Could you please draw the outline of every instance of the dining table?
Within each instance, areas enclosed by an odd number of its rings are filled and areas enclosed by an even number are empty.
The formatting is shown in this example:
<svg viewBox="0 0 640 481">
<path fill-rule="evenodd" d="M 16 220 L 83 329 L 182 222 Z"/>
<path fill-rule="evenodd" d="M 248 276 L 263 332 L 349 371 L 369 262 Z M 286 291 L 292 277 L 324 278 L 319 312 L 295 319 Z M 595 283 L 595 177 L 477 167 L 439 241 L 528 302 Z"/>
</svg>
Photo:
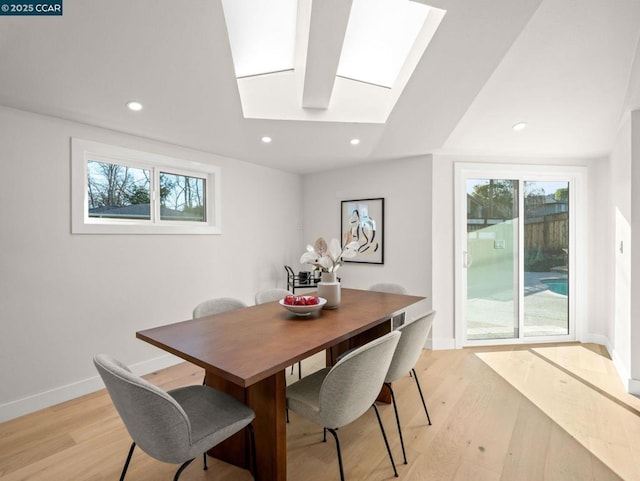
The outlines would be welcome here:
<svg viewBox="0 0 640 481">
<path fill-rule="evenodd" d="M 286 309 L 276 301 L 209 316 L 138 331 L 135 337 L 205 369 L 205 384 L 230 394 L 253 409 L 255 413 L 254 425 L 258 472 L 262 481 L 285 481 L 287 477 L 286 392 L 285 368 L 324 350 L 327 365 L 331 365 L 339 354 L 383 335 L 391 330 L 391 318 L 415 303 L 422 301 L 425 297 L 342 288 L 340 305 L 334 309 L 321 309 L 306 316 L 299 316 Z M 248 437 L 244 432 L 240 432 L 213 448 L 208 454 L 245 468 Z"/>
</svg>

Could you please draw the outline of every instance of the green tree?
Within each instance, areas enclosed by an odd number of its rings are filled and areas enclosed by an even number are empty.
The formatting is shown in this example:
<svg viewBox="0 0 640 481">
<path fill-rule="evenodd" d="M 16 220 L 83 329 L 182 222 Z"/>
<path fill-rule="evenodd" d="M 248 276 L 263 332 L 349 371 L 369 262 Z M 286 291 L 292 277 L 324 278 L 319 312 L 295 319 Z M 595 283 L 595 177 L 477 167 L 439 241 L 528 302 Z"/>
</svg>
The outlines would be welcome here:
<svg viewBox="0 0 640 481">
<path fill-rule="evenodd" d="M 567 201 L 569 197 L 569 191 L 568 187 L 566 188 L 561 188 L 557 189 L 554 195 L 555 200 L 560 201 Z"/>
<path fill-rule="evenodd" d="M 478 184 L 473 187 L 472 197 L 483 206 L 482 213 L 484 219 L 512 219 L 517 211 L 517 207 L 514 203 L 514 195 L 516 191 L 516 187 L 513 180 L 490 180 L 488 183 Z"/>
<path fill-rule="evenodd" d="M 134 185 L 131 189 L 127 196 L 127 199 L 130 204 L 150 204 L 149 188 L 138 185 Z"/>
</svg>

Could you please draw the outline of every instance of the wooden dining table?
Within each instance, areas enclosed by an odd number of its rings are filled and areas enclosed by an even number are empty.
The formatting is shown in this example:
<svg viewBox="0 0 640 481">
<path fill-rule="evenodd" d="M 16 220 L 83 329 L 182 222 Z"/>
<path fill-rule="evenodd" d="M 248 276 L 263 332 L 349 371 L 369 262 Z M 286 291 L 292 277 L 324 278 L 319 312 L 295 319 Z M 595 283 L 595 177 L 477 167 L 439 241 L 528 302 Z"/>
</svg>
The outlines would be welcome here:
<svg viewBox="0 0 640 481">
<path fill-rule="evenodd" d="M 138 331 L 136 337 L 203 368 L 205 372 L 206 384 L 230 394 L 253 409 L 256 416 L 254 422 L 258 470 L 262 481 L 285 481 L 287 476 L 286 421 L 286 393 L 285 368 L 321 351 L 327 352 L 326 359 L 329 364 L 341 352 L 363 344 L 390 331 L 392 317 L 424 297 L 342 288 L 340 307 L 330 310 L 323 309 L 305 317 L 298 316 L 287 310 L 277 302 L 272 302 L 205 317 Z M 245 466 L 246 434 L 238 433 L 213 449 L 209 454 L 239 466 Z"/>
</svg>

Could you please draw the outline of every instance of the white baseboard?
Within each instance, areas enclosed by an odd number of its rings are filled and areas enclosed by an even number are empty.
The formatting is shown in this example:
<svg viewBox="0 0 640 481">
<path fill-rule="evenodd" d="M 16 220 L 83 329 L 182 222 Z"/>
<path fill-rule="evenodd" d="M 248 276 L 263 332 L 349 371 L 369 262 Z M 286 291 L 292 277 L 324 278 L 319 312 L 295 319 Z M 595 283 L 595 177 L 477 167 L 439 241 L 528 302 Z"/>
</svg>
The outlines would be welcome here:
<svg viewBox="0 0 640 481">
<path fill-rule="evenodd" d="M 640 396 L 640 380 L 636 379 L 630 378 L 628 384 L 628 389 L 629 393 L 638 396 Z"/>
<path fill-rule="evenodd" d="M 614 349 L 608 346 L 609 351 L 613 362 L 619 377 L 629 393 L 640 397 L 640 380 L 630 377 L 629 373 L 625 365 L 620 357 Z"/>
<path fill-rule="evenodd" d="M 611 355 L 612 349 L 611 351 L 610 341 L 608 337 L 604 335 L 596 334 L 591 334 L 587 333 L 581 337 L 580 342 L 587 343 L 592 343 L 601 345 L 605 346 Z"/>
<path fill-rule="evenodd" d="M 455 339 L 451 338 L 437 338 L 431 340 L 431 350 L 443 350 L 456 349 Z"/>
<path fill-rule="evenodd" d="M 79 397 L 103 389 L 104 385 L 100 377 L 96 373 L 96 376 L 36 394 L 0 405 L 0 423 Z M 131 370 L 138 375 L 144 375 L 176 364 L 184 360 L 170 354 L 169 354 L 129 366 Z"/>
</svg>

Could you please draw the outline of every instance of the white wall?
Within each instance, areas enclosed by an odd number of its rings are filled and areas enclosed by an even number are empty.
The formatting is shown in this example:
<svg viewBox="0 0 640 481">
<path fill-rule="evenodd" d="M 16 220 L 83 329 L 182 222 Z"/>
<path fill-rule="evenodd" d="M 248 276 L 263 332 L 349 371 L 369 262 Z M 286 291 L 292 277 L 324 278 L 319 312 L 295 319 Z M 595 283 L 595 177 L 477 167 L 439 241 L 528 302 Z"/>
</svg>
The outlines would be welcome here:
<svg viewBox="0 0 640 481">
<path fill-rule="evenodd" d="M 626 385 L 629 379 L 631 357 L 630 344 L 631 274 L 631 254 L 632 250 L 631 237 L 631 119 L 627 116 L 620 129 L 612 152 L 609 159 L 609 177 L 611 196 L 610 200 L 611 230 L 612 234 L 610 240 L 609 248 L 605 251 L 613 271 L 613 302 L 609 314 L 610 344 L 609 349 L 618 371 Z"/>
<path fill-rule="evenodd" d="M 284 285 L 284 264 L 297 262 L 304 241 L 301 236 L 301 177 L 217 156 L 79 124 L 0 107 L 0 164 L 2 168 L 0 243 L 0 421 L 52 404 L 100 387 L 91 359 L 98 352 L 109 352 L 143 373 L 174 361 L 162 351 L 134 338 L 137 330 L 188 319 L 195 304 L 209 297 L 235 296 L 250 304 L 257 289 Z M 176 235 L 71 235 L 70 230 L 70 137 L 77 137 L 139 150 L 221 166 L 222 170 L 222 236 Z"/>
<path fill-rule="evenodd" d="M 631 197 L 631 229 L 633 234 L 634 225 L 636 230 L 631 242 L 631 288 L 630 331 L 629 341 L 630 359 L 630 370 L 629 391 L 640 395 L 640 351 L 638 347 L 640 343 L 640 297 L 638 293 L 640 286 L 640 235 L 638 235 L 638 229 L 640 225 L 640 110 L 631 111 L 631 180 L 632 184 Z"/>
<path fill-rule="evenodd" d="M 590 264 L 587 268 L 587 273 L 598 273 L 597 269 L 601 268 L 606 271 L 606 260 L 591 261 L 607 249 L 607 228 L 594 221 L 605 218 L 605 226 L 609 225 L 606 208 L 597 201 L 601 195 L 606 200 L 608 193 L 606 161 L 602 159 L 595 159 L 587 161 L 575 161 L 563 159 L 515 159 L 444 155 L 436 153 L 433 157 L 433 200 L 432 208 L 433 230 L 433 307 L 438 313 L 438 324 L 434 326 L 434 348 L 451 348 L 455 347 L 454 243 L 454 162 L 510 163 L 516 162 L 539 165 L 586 165 L 588 169 L 589 208 L 588 217 L 588 239 L 577 241 L 585 243 Z M 609 334 L 606 322 L 608 290 L 609 281 L 606 275 L 587 275 L 588 281 L 587 309 L 583 310 L 587 315 L 578 334 L 582 341 L 606 343 Z"/>
<path fill-rule="evenodd" d="M 640 236 L 633 234 L 634 226 L 640 226 L 640 146 L 640 110 L 625 113 L 609 161 L 609 173 L 611 195 L 610 204 L 612 233 L 608 256 L 611 265 L 614 290 L 613 295 L 613 303 L 609 311 L 611 336 L 610 351 L 620 377 L 631 393 L 640 394 L 640 350 L 632 348 L 640 344 L 640 298 L 637 294 L 640 278 Z"/>
<path fill-rule="evenodd" d="M 432 287 L 431 282 L 431 201 L 431 155 L 411 158 L 367 164 L 362 166 L 306 175 L 303 178 L 303 199 L 304 209 L 303 222 L 304 242 L 299 253 L 303 253 L 304 245 L 313 243 L 317 237 L 340 238 L 341 200 L 384 197 L 385 201 L 384 226 L 384 265 L 345 263 L 338 272 L 344 287 L 366 289 L 376 282 L 395 282 L 404 285 L 410 294 L 427 297 L 424 301 L 407 312 L 411 318 L 431 308 Z M 307 269 L 296 261 L 292 266 L 296 270 Z M 438 324 L 438 315 L 433 323 Z"/>
</svg>

